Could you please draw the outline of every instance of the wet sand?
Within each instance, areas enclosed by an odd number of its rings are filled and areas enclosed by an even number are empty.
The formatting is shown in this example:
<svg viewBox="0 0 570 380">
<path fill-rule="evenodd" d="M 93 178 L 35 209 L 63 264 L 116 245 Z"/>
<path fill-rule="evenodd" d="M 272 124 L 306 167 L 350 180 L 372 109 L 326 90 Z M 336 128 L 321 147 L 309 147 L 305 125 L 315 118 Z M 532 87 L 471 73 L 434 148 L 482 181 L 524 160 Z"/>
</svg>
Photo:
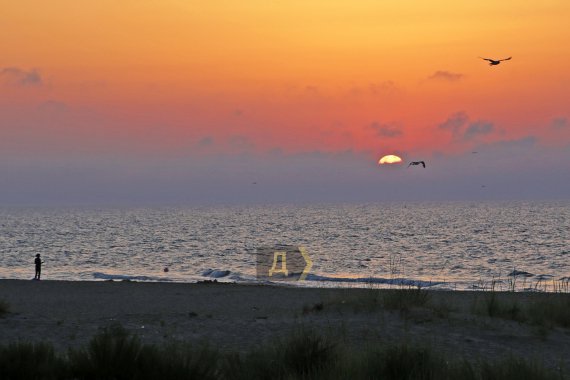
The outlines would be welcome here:
<svg viewBox="0 0 570 380">
<path fill-rule="evenodd" d="M 205 342 L 222 350 L 246 351 L 254 346 L 268 343 L 300 328 L 309 328 L 337 337 L 345 344 L 356 348 L 371 344 L 388 344 L 401 342 L 432 345 L 451 355 L 492 359 L 511 354 L 544 361 L 551 366 L 564 365 L 570 369 L 570 329 L 557 326 L 543 326 L 501 318 L 492 318 L 479 312 L 489 294 L 481 292 L 428 291 L 429 301 L 424 305 L 408 307 L 404 310 L 387 308 L 380 300 L 387 296 L 394 297 L 395 290 L 357 289 L 302 288 L 214 283 L 203 284 L 113 282 L 84 282 L 0 280 L 0 299 L 8 303 L 9 310 L 0 320 L 0 344 L 19 340 L 51 342 L 59 349 L 85 344 L 101 328 L 118 322 L 149 344 L 173 341 Z M 550 295 L 522 293 L 496 293 L 498 299 L 508 302 L 515 300 L 522 307 L 528 302 Z M 558 295 L 566 303 L 570 294 Z"/>
</svg>

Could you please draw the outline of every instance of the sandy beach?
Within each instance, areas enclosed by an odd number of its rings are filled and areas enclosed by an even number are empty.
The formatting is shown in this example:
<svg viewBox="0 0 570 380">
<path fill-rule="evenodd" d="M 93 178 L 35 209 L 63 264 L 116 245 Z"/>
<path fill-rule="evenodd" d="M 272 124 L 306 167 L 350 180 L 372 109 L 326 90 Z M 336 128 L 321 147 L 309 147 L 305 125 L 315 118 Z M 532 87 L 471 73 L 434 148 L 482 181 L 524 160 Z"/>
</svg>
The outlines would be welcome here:
<svg viewBox="0 0 570 380">
<path fill-rule="evenodd" d="M 119 323 L 147 343 L 161 343 L 171 341 L 205 342 L 221 350 L 243 351 L 272 341 L 302 327 L 337 337 L 346 345 L 357 347 L 369 344 L 407 342 L 413 344 L 427 344 L 453 356 L 492 359 L 512 355 L 544 361 L 548 365 L 570 367 L 570 330 L 567 325 L 547 321 L 541 323 L 517 313 L 533 303 L 554 302 L 568 308 L 570 295 L 562 294 L 421 291 L 421 301 L 407 301 L 413 294 L 404 294 L 397 290 L 300 288 L 209 283 L 199 284 L 165 283 L 38 281 L 0 280 L 0 299 L 6 303 L 8 311 L 0 318 L 0 344 L 16 341 L 47 341 L 62 349 L 83 345 L 104 326 Z M 499 306 L 497 316 L 488 316 L 490 296 Z M 502 312 L 501 305 L 515 306 L 514 311 Z"/>
</svg>

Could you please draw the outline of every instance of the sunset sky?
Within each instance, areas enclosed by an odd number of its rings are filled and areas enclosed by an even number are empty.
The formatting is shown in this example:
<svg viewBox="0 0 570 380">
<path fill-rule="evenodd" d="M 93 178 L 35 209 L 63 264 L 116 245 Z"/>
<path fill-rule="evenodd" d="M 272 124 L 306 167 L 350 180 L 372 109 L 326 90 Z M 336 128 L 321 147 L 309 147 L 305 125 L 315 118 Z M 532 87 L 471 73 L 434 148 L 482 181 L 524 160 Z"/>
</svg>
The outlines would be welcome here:
<svg viewBox="0 0 570 380">
<path fill-rule="evenodd" d="M 570 3 L 566 0 L 443 1 L 407 0 L 394 1 L 372 0 L 211 0 L 83 0 L 0 0 L 0 203 L 245 202 L 421 200 L 426 199 L 569 199 L 570 183 Z M 376 165 L 384 154 L 399 154 L 405 164 L 391 167 Z M 478 57 L 514 59 L 492 67 Z M 426 168 L 406 166 L 410 160 L 426 160 Z"/>
</svg>

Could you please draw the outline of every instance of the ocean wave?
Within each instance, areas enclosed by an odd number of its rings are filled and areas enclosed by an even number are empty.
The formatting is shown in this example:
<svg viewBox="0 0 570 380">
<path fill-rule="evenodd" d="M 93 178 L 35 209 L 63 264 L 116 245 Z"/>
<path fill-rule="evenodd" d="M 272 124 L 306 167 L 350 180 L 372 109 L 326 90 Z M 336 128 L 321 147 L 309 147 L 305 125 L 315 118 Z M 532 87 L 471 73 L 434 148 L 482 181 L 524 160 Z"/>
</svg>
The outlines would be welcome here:
<svg viewBox="0 0 570 380">
<path fill-rule="evenodd" d="M 429 287 L 447 284 L 447 282 L 435 281 L 429 281 L 405 278 L 391 278 L 391 279 L 376 277 L 339 277 L 325 276 L 314 274 L 308 274 L 304 281 L 321 282 L 346 283 L 371 284 L 380 284 L 406 286 L 419 287 Z M 284 281 L 272 281 L 266 278 L 262 279 L 252 276 L 245 275 L 228 270 L 216 269 L 207 269 L 201 273 L 203 277 L 232 280 L 238 282 L 274 284 L 278 284 Z M 288 278 L 298 278 L 302 273 L 290 273 Z M 291 284 L 291 281 L 284 280 L 286 283 Z"/>
<path fill-rule="evenodd" d="M 526 277 L 531 277 L 535 276 L 534 274 L 529 272 L 516 270 L 513 270 L 512 272 L 507 275 L 513 277 L 519 276 Z"/>
<path fill-rule="evenodd" d="M 215 278 L 221 278 L 226 277 L 231 274 L 231 271 L 229 270 L 209 269 L 206 270 L 202 272 L 202 276 L 206 277 Z"/>
<path fill-rule="evenodd" d="M 115 280 L 136 281 L 140 281 L 163 282 L 170 282 L 173 280 L 166 278 L 161 277 L 145 276 L 135 276 L 116 274 L 108 274 L 100 272 L 93 273 L 93 278 L 97 279 L 106 280 Z"/>
<path fill-rule="evenodd" d="M 312 274 L 308 274 L 306 278 L 307 281 L 334 282 L 352 283 L 375 284 L 400 285 L 401 286 L 428 287 L 445 284 L 447 282 L 435 281 L 428 281 L 404 278 L 394 278 L 390 279 L 377 277 L 360 277 L 356 278 L 346 277 L 337 277 L 323 276 Z"/>
</svg>

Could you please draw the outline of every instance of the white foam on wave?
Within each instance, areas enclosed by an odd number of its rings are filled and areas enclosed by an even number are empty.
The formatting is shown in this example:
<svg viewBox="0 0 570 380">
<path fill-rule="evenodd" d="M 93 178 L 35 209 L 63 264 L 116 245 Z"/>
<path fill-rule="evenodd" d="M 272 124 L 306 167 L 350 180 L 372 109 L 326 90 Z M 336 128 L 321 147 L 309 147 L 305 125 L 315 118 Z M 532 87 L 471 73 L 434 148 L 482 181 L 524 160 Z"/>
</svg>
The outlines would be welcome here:
<svg viewBox="0 0 570 380">
<path fill-rule="evenodd" d="M 314 274 L 308 274 L 305 280 L 300 282 L 292 281 L 271 281 L 266 278 L 262 279 L 250 275 L 246 275 L 228 270 L 222 269 L 207 269 L 201 272 L 201 276 L 215 279 L 230 280 L 240 283 L 256 283 L 260 284 L 289 285 L 297 284 L 308 286 L 307 282 L 337 283 L 340 287 L 342 283 L 363 284 L 378 284 L 417 287 L 432 287 L 440 285 L 447 285 L 447 282 L 437 281 L 429 281 L 405 278 L 391 278 L 391 279 L 376 277 L 339 277 L 325 276 Z M 301 273 L 291 273 L 289 277 L 298 277 Z"/>
<path fill-rule="evenodd" d="M 430 287 L 438 285 L 446 284 L 445 282 L 437 281 L 428 281 L 404 278 L 393 278 L 391 279 L 375 277 L 360 277 L 356 278 L 342 277 L 333 277 L 308 274 L 306 278 L 307 281 L 336 282 L 351 283 L 374 284 L 380 284 L 404 286 L 423 287 Z"/>
<path fill-rule="evenodd" d="M 166 278 L 162 277 L 144 276 L 136 276 L 116 274 L 108 274 L 100 272 L 94 272 L 92 277 L 96 279 L 107 280 L 117 280 L 136 281 L 140 281 L 163 282 L 170 282 L 173 280 Z"/>
<path fill-rule="evenodd" d="M 226 277 L 231 274 L 231 271 L 229 270 L 209 269 L 206 270 L 202 272 L 202 276 L 206 277 L 215 278 L 221 278 Z"/>
</svg>

